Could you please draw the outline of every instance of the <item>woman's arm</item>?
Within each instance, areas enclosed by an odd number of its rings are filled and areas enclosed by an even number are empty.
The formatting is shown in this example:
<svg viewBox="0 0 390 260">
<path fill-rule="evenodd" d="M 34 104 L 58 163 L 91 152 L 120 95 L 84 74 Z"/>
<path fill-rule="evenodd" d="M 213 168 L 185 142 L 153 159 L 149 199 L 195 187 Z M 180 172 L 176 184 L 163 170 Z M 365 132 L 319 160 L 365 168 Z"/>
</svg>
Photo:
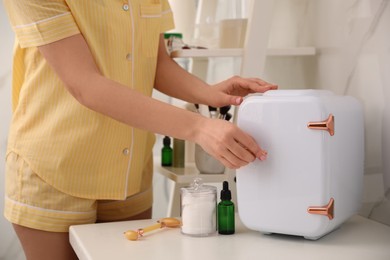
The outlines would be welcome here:
<svg viewBox="0 0 390 260">
<path fill-rule="evenodd" d="M 88 47 L 82 35 L 79 34 L 38 48 L 59 76 L 64 83 L 69 92 L 83 105 L 95 111 L 132 126 L 163 134 L 171 134 L 179 138 L 194 140 L 196 136 L 194 132 L 204 120 L 201 116 L 193 115 L 191 112 L 183 110 L 148 97 L 138 92 L 124 86 L 103 76 L 99 71 L 95 63 Z M 183 127 L 177 126 L 176 121 L 183 122 Z M 192 128 L 184 127 L 191 121 Z"/>
<path fill-rule="evenodd" d="M 184 69 L 177 64 L 167 53 L 163 37 L 160 35 L 160 40 L 158 52 L 158 60 L 156 74 L 155 89 L 156 89 L 165 94 L 191 103 L 196 103 L 207 104 L 204 102 L 206 99 L 206 95 L 210 90 L 210 86 L 203 81 L 198 78 L 194 75 L 189 73 Z"/>
<path fill-rule="evenodd" d="M 160 91 L 170 96 L 184 100 L 188 102 L 209 105 L 215 107 L 220 107 L 228 105 L 238 105 L 243 101 L 242 96 L 243 97 L 251 93 L 262 93 L 271 89 L 277 89 L 276 85 L 268 83 L 260 79 L 254 78 L 243 78 L 236 76 L 212 86 L 205 83 L 193 75 L 187 72 L 182 68 L 173 60 L 169 56 L 165 47 L 163 38 L 161 35 L 160 39 L 156 77 L 155 88 Z"/>
<path fill-rule="evenodd" d="M 96 65 L 88 47 L 82 35 L 78 34 L 62 40 L 39 47 L 40 51 L 62 80 L 70 93 L 83 105 L 93 110 L 134 127 L 157 133 L 191 141 L 199 144 L 208 152 L 230 168 L 237 168 L 253 161 L 255 157 L 264 159 L 266 155 L 251 137 L 226 120 L 214 120 L 203 117 L 199 114 L 187 111 L 164 103 L 143 95 L 118 83 L 104 77 L 100 72 Z"/>
</svg>

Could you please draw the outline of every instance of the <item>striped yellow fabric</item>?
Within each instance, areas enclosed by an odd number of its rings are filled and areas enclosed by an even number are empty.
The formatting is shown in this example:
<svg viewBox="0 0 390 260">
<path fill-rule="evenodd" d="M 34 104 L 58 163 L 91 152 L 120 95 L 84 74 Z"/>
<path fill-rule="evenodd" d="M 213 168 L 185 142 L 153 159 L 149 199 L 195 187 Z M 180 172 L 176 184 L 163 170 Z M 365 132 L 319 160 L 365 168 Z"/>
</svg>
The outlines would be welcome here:
<svg viewBox="0 0 390 260">
<path fill-rule="evenodd" d="M 61 81 L 45 61 L 36 47 L 80 33 L 85 37 L 99 69 L 107 77 L 148 96 L 152 93 L 155 74 L 159 34 L 173 27 L 173 17 L 167 0 L 34 0 L 3 0 L 16 36 L 16 44 L 14 54 L 13 81 L 13 114 L 8 145 L 8 153 L 13 152 L 22 157 L 41 178 L 59 190 L 75 196 L 94 199 L 122 199 L 137 193 L 151 185 L 151 178 L 149 172 L 144 177 L 144 171 L 154 143 L 154 134 L 128 126 L 81 106 L 67 91 Z"/>
<path fill-rule="evenodd" d="M 64 193 L 54 188 L 42 180 L 37 174 L 32 171 L 27 163 L 19 156 L 11 152 L 7 155 L 6 174 L 4 217 L 12 223 L 35 229 L 53 232 L 68 232 L 71 225 L 113 221 L 123 220 L 141 213 L 149 209 L 152 204 L 152 188 L 146 189 L 141 192 L 129 197 L 125 200 L 98 200 L 75 197 Z"/>
</svg>

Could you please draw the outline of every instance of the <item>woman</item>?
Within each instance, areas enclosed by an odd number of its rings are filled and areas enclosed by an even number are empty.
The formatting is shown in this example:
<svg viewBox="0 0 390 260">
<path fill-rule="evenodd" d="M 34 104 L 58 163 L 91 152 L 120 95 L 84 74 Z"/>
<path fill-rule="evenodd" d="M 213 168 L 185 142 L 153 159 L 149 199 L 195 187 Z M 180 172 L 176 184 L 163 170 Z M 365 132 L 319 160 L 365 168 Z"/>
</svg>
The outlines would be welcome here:
<svg viewBox="0 0 390 260">
<path fill-rule="evenodd" d="M 13 112 L 7 152 L 5 217 L 12 223 L 28 259 L 72 259 L 76 257 L 68 241 L 68 230 L 70 225 L 151 217 L 152 195 L 152 148 L 154 141 L 153 132 L 191 141 L 198 144 L 229 168 L 239 168 L 257 159 L 266 160 L 266 154 L 252 138 L 232 124 L 224 120 L 212 119 L 151 99 L 152 87 L 166 94 L 190 102 L 213 106 L 238 105 L 242 102 L 242 97 L 250 93 L 263 92 L 278 87 L 258 79 L 244 79 L 235 77 L 211 87 L 180 68 L 167 54 L 161 33 L 173 27 L 172 13 L 166 0 L 77 0 L 3 0 L 16 36 L 13 75 Z"/>
</svg>

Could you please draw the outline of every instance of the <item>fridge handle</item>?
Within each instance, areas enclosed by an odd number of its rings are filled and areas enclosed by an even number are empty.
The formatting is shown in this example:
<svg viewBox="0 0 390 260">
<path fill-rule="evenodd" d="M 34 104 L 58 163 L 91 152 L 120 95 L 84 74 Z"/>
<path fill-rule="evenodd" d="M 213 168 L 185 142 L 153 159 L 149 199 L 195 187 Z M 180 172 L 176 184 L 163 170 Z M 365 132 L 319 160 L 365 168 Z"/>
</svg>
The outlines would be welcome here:
<svg viewBox="0 0 390 260">
<path fill-rule="evenodd" d="M 324 206 L 312 206 L 308 207 L 307 212 L 310 214 L 314 214 L 327 216 L 331 221 L 334 217 L 334 200 L 335 199 L 331 198 L 328 204 Z"/>
<path fill-rule="evenodd" d="M 333 136 L 334 134 L 334 118 L 333 114 L 330 114 L 328 118 L 324 121 L 316 122 L 310 122 L 306 125 L 309 129 L 318 130 L 325 130 L 329 132 L 330 136 Z"/>
</svg>

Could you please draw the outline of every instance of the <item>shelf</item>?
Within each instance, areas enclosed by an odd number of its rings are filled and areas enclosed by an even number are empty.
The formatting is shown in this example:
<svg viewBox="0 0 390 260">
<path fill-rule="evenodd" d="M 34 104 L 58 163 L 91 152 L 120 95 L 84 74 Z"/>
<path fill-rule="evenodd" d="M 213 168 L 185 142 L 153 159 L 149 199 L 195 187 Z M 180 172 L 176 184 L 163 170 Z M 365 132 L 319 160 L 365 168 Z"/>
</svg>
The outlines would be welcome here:
<svg viewBox="0 0 390 260">
<path fill-rule="evenodd" d="M 220 182 L 227 179 L 227 175 L 223 173 L 224 174 L 201 174 L 196 167 L 194 163 L 187 162 L 184 168 L 168 167 L 163 167 L 157 163 L 154 164 L 154 170 L 159 173 L 173 181 L 177 183 L 186 184 L 192 183 L 195 178 L 202 178 L 204 183 L 216 182 Z"/>
<path fill-rule="evenodd" d="M 184 50 L 178 50 L 171 53 L 171 58 L 202 58 L 223 57 L 241 57 L 243 54 L 243 49 L 186 49 Z M 312 56 L 316 54 L 316 50 L 315 47 L 307 46 L 309 47 L 280 48 L 267 48 L 267 56 Z"/>
</svg>

